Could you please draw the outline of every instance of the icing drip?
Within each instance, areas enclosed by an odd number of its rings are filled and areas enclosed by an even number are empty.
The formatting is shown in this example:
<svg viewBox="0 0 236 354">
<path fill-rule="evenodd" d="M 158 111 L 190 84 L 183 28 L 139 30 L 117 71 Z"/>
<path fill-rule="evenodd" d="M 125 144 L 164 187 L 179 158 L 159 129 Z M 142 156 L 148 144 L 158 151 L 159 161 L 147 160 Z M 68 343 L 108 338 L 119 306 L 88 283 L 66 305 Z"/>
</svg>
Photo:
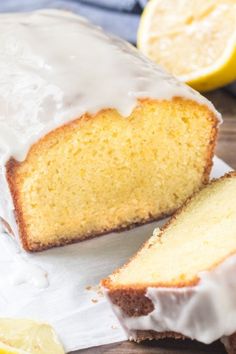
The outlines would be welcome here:
<svg viewBox="0 0 236 354">
<path fill-rule="evenodd" d="M 209 107 L 221 122 L 221 117 L 208 100 L 192 89 L 180 82 L 144 57 L 131 45 L 117 38 L 109 36 L 97 27 L 91 25 L 84 19 L 69 12 L 57 10 L 43 10 L 30 13 L 0 14 L 0 164 L 0 216 L 10 225 L 14 235 L 19 235 L 14 214 L 14 207 L 6 178 L 5 163 L 12 157 L 19 161 L 23 161 L 26 157 L 30 147 L 47 133 L 62 125 L 79 117 L 87 112 L 93 114 L 105 108 L 114 108 L 124 117 L 129 116 L 137 103 L 137 99 L 146 98 L 169 100 L 177 96 L 192 100 Z"/>
<path fill-rule="evenodd" d="M 215 111 L 211 103 L 195 91 L 181 83 L 145 58 L 131 45 L 121 40 L 109 36 L 80 17 L 71 13 L 57 10 L 42 10 L 31 13 L 1 14 L 0 29 L 0 158 L 4 164 L 11 156 L 20 161 L 24 160 L 32 144 L 47 133 L 59 126 L 69 121 L 79 117 L 86 112 L 93 113 L 105 108 L 115 108 L 124 116 L 128 116 L 134 108 L 138 98 L 170 99 L 176 96 L 187 98 L 208 106 L 220 119 L 220 115 Z"/>
<path fill-rule="evenodd" d="M 27 283 L 36 287 L 40 289 L 45 288 L 49 286 L 49 282 L 47 276 L 47 272 L 39 266 L 32 263 L 26 260 L 21 256 L 19 256 L 15 259 L 14 264 L 15 262 L 14 267 L 15 271 L 11 274 L 10 279 L 11 283 L 14 285 L 20 285 L 24 283 Z"/>
<path fill-rule="evenodd" d="M 24 253 L 22 253 L 19 247 L 9 235 L 4 234 L 0 237 L 7 237 L 4 244 L 6 251 L 10 253 L 11 257 L 14 256 L 13 258 L 14 260 L 12 266 L 12 271 L 9 275 L 9 282 L 13 285 L 17 286 L 26 283 L 32 285 L 37 288 L 41 289 L 45 288 L 49 286 L 48 274 L 44 269 L 36 264 L 32 263 L 29 257 Z"/>
<path fill-rule="evenodd" d="M 128 317 L 123 313 L 119 307 L 112 305 L 119 319 L 131 338 L 135 339 L 136 335 L 135 330 L 153 330 L 159 332 L 171 331 L 182 334 L 192 339 L 208 344 L 222 337 L 231 335 L 236 329 L 236 301 L 235 297 L 236 287 L 235 273 L 236 267 L 236 255 L 229 258 L 212 271 L 206 272 L 199 274 L 200 280 L 196 286 L 180 288 L 148 288 L 145 295 L 151 300 L 154 306 L 154 310 L 146 316 L 132 317 Z"/>
</svg>

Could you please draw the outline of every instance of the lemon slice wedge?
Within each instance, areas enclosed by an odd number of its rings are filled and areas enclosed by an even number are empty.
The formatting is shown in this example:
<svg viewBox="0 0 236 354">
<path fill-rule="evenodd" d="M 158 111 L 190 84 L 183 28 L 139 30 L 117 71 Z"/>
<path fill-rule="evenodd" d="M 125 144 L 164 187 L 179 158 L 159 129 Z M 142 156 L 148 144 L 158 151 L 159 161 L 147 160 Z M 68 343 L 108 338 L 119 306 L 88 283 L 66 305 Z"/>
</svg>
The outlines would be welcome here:
<svg viewBox="0 0 236 354">
<path fill-rule="evenodd" d="M 65 354 L 62 346 L 59 342 L 53 329 L 49 324 L 33 321 L 32 320 L 18 319 L 2 318 L 0 321 L 0 354 Z"/>
<path fill-rule="evenodd" d="M 236 0 L 170 0 L 166 1 L 158 0 L 151 0 L 148 3 L 142 15 L 139 27 L 137 43 L 139 49 L 148 57 L 155 62 L 161 65 L 170 72 L 199 91 L 208 91 L 225 85 L 236 79 Z"/>
<path fill-rule="evenodd" d="M 6 344 L 0 342 L 0 354 L 31 354 L 31 353 L 18 349 L 10 347 L 11 346 L 5 345 Z"/>
</svg>

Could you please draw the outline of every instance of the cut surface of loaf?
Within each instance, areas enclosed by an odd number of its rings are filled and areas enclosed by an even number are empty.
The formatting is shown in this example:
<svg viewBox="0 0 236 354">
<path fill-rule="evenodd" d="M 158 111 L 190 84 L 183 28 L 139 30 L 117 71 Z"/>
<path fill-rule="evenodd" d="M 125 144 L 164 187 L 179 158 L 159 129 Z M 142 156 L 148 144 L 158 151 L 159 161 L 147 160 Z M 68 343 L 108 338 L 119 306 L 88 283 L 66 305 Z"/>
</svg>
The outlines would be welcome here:
<svg viewBox="0 0 236 354">
<path fill-rule="evenodd" d="M 205 343 L 210 343 L 222 337 L 232 335 L 236 329 L 236 303 L 234 299 L 236 288 L 235 270 L 236 266 L 236 173 L 232 172 L 219 179 L 212 182 L 197 193 L 179 210 L 161 230 L 156 229 L 153 235 L 138 253 L 123 267 L 103 281 L 103 285 L 115 311 L 131 339 L 138 341 L 148 339 L 157 339 L 167 337 L 182 338 L 187 337 L 201 341 Z M 224 340 L 229 345 L 233 340 Z"/>
<path fill-rule="evenodd" d="M 131 115 L 125 119 L 113 110 L 105 110 L 93 117 L 86 116 L 48 135 L 32 148 L 26 160 L 20 164 L 11 159 L 7 165 L 7 173 L 17 212 L 24 248 L 31 250 L 37 250 L 82 239 L 113 230 L 125 228 L 169 215 L 208 179 L 216 130 L 214 118 L 205 107 L 198 107 L 193 103 L 176 99 L 172 103 L 148 101 L 141 102 Z"/>
<path fill-rule="evenodd" d="M 160 69 L 141 55 L 129 44 L 107 35 L 76 15 L 64 11 L 49 10 L 25 14 L 1 15 L 0 28 L 0 63 L 4 68 L 0 73 L 0 96 L 3 100 L 0 109 L 0 160 L 1 167 L 0 182 L 0 216 L 7 228 L 19 239 L 26 250 L 37 251 L 78 241 L 115 230 L 120 230 L 163 217 L 172 213 L 195 191 L 208 181 L 220 116 L 209 101 Z M 19 46 L 14 46 L 16 39 Z"/>
</svg>

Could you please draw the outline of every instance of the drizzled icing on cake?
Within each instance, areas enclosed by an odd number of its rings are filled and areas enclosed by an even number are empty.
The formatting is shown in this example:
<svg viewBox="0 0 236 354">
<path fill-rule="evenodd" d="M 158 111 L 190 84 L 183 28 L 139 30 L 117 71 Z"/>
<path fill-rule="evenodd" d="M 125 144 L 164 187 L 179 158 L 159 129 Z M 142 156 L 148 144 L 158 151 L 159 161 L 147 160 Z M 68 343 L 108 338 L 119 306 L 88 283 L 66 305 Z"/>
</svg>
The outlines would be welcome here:
<svg viewBox="0 0 236 354">
<path fill-rule="evenodd" d="M 54 10 L 42 10 L 31 13 L 5 14 L 0 14 L 0 157 L 0 215 L 10 226 L 14 235 L 18 235 L 18 229 L 14 214 L 14 207 L 6 178 L 5 163 L 12 157 L 19 161 L 24 161 L 31 146 L 47 133 L 62 125 L 75 119 L 87 112 L 93 114 L 104 108 L 114 108 L 124 117 L 129 116 L 137 103 L 137 99 L 148 98 L 169 100 L 176 96 L 186 98 L 207 106 L 221 121 L 221 117 L 209 101 L 198 93 L 180 82 L 144 57 L 131 45 L 121 40 L 109 36 L 82 18 L 69 12 Z"/>
<path fill-rule="evenodd" d="M 207 272 L 203 272 L 199 274 L 200 280 L 196 286 L 179 288 L 147 288 L 146 295 L 152 302 L 154 306 L 154 310 L 146 316 L 127 317 L 118 306 L 112 304 L 114 310 L 131 339 L 136 339 L 136 330 L 153 330 L 159 332 L 167 332 L 172 331 L 207 344 L 211 343 L 219 338 L 230 335 L 235 332 L 236 326 L 236 302 L 235 298 L 236 286 L 235 274 L 236 266 L 236 257 L 234 254 L 218 266 L 214 270 Z M 108 295 L 109 299 L 109 293 L 105 290 Z"/>
<path fill-rule="evenodd" d="M 5 163 L 11 156 L 20 161 L 24 160 L 31 146 L 40 138 L 57 127 L 80 116 L 86 112 L 95 113 L 104 108 L 116 108 L 123 117 L 128 116 L 134 108 L 138 98 L 170 99 L 175 96 L 179 96 L 196 101 L 207 106 L 221 119 L 211 103 L 195 91 L 181 83 L 145 58 L 133 47 L 124 41 L 109 36 L 83 19 L 71 13 L 57 10 L 43 10 L 32 13 L 8 14 L 2 14 L 0 24 L 0 162 Z"/>
</svg>

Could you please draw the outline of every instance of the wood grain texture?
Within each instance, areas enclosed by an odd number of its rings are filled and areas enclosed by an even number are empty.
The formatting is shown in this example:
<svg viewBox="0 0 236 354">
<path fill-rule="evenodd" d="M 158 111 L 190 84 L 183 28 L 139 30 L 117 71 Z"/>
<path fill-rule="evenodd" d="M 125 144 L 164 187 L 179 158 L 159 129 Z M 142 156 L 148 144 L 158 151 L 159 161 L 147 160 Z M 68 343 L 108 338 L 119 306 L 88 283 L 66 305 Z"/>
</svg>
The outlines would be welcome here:
<svg viewBox="0 0 236 354">
<path fill-rule="evenodd" d="M 220 131 L 216 150 L 216 154 L 236 170 L 236 97 L 222 90 L 218 90 L 208 94 L 207 97 L 214 103 L 216 107 L 222 114 L 224 122 L 220 127 Z"/>
<path fill-rule="evenodd" d="M 184 354 L 211 354 L 226 354 L 223 346 L 220 342 L 216 342 L 211 345 L 204 345 L 200 343 L 193 341 L 188 340 L 182 341 L 161 340 L 157 342 L 152 342 L 141 344 L 126 342 L 109 345 L 102 346 L 78 351 L 72 354 Z"/>
<path fill-rule="evenodd" d="M 162 341 L 139 344 L 125 342 L 92 348 L 73 352 L 73 354 L 155 354 L 202 354 L 206 353 L 211 354 L 224 354 L 225 352 L 223 345 L 219 342 L 214 343 L 208 346 L 189 340 L 182 341 L 162 340 Z M 216 154 L 236 170 L 236 97 L 223 90 L 218 90 L 207 94 L 207 97 L 214 103 L 216 107 L 223 115 L 224 123 L 221 125 L 217 147 Z"/>
</svg>

